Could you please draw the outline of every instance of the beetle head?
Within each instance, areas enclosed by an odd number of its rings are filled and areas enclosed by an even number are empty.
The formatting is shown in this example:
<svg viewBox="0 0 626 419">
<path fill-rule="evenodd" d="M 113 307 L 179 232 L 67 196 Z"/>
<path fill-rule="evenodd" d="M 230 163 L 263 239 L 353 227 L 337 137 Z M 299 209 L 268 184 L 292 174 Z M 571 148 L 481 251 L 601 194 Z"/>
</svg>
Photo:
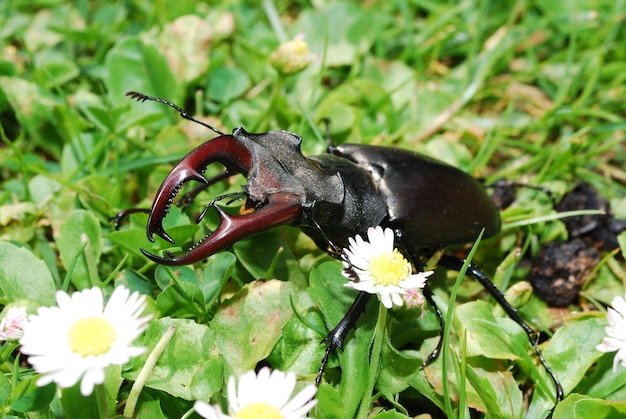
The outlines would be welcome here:
<svg viewBox="0 0 626 419">
<path fill-rule="evenodd" d="M 183 158 L 170 172 L 157 192 L 148 220 L 147 231 L 148 238 L 154 242 L 154 234 L 174 244 L 174 241 L 165 231 L 162 223 L 175 197 L 185 183 L 192 180 L 203 183 L 210 183 L 203 173 L 211 163 L 218 162 L 226 168 L 228 174 L 241 174 L 247 178 L 247 183 L 242 187 L 246 202 L 240 215 L 229 215 L 214 203 L 209 206 L 214 208 L 219 218 L 219 227 L 181 256 L 159 257 L 142 249 L 142 253 L 155 262 L 168 265 L 179 265 L 193 263 L 230 246 L 236 242 L 255 234 L 283 224 L 296 224 L 302 221 L 304 210 L 319 202 L 339 204 L 343 196 L 342 182 L 338 175 L 328 175 L 314 162 L 304 157 L 300 150 L 300 136 L 284 131 L 276 131 L 260 134 L 250 134 L 242 128 L 236 128 L 231 135 L 221 135 L 200 145 Z"/>
</svg>

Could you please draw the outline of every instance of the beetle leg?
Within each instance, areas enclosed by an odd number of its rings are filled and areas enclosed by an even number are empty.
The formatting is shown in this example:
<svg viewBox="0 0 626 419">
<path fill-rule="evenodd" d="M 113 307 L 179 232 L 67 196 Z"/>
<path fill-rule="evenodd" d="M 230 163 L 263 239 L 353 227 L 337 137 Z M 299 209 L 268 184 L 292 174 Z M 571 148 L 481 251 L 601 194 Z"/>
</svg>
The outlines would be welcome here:
<svg viewBox="0 0 626 419">
<path fill-rule="evenodd" d="M 493 297 L 504 310 L 510 318 L 516 322 L 525 331 L 532 346 L 541 364 L 549 374 L 555 385 L 557 402 L 563 400 L 564 394 L 561 384 L 545 359 L 538 345 L 538 333 L 533 330 L 521 317 L 516 309 L 507 302 L 503 294 L 499 291 L 494 283 L 481 271 L 474 265 L 470 263 L 468 267 L 467 274 L 476 279 Z M 440 260 L 439 264 L 450 269 L 458 271 L 462 268 L 464 261 L 460 259 L 447 255 L 443 255 Z"/>
<path fill-rule="evenodd" d="M 440 327 L 439 338 L 438 342 L 435 348 L 427 358 L 423 361 L 422 366 L 426 366 L 430 364 L 436 360 L 440 353 L 442 348 L 445 323 L 444 315 L 439 308 L 433 298 L 434 294 L 427 282 L 423 289 L 423 294 L 425 299 L 428 303 L 434 310 L 438 318 Z"/>
<path fill-rule="evenodd" d="M 344 316 L 334 328 L 322 339 L 321 344 L 327 343 L 324 355 L 321 362 L 315 382 L 316 387 L 319 387 L 324 372 L 327 365 L 330 354 L 338 349 L 343 350 L 345 339 L 349 331 L 354 328 L 359 317 L 365 310 L 367 304 L 372 294 L 361 290 Z M 319 230 L 320 236 L 323 237 L 327 244 L 327 251 L 334 257 L 343 261 L 350 262 L 342 248 L 336 244 L 329 238 L 320 225 L 311 214 L 307 214 L 309 220 L 315 228 Z M 354 273 L 353 280 L 358 281 L 358 276 Z"/>
<path fill-rule="evenodd" d="M 204 183 L 182 196 L 182 198 L 176 202 L 176 205 L 184 209 L 194 201 L 197 195 L 208 188 L 212 185 L 234 174 L 225 171 L 224 172 L 209 179 L 207 183 Z M 125 218 L 132 214 L 139 213 L 144 213 L 149 214 L 151 210 L 150 208 L 128 208 L 120 211 L 114 216 L 112 218 L 114 230 L 119 230 L 121 224 Z"/>
<path fill-rule="evenodd" d="M 229 177 L 233 175 L 233 174 L 227 171 L 222 172 L 224 173 L 219 174 L 208 180 L 208 183 L 204 183 L 198 186 L 189 192 L 185 194 L 176 202 L 176 206 L 183 208 L 183 209 L 192 204 L 198 194 L 199 194 L 207 189 L 212 185 Z"/>
<path fill-rule="evenodd" d="M 442 348 L 443 342 L 445 323 L 445 319 L 443 313 L 437 305 L 433 298 L 434 294 L 427 281 L 423 289 L 424 298 L 433 309 L 439 321 L 439 339 L 435 348 L 426 359 L 422 361 L 422 366 L 427 366 L 436 360 L 440 353 Z M 396 236 L 405 247 L 413 265 L 417 271 L 424 271 L 424 265 L 419 256 L 420 252 L 415 247 L 411 241 L 407 239 L 405 235 L 398 231 L 396 231 Z"/>
<path fill-rule="evenodd" d="M 130 208 L 119 211 L 114 217 L 110 218 L 113 222 L 114 230 L 119 230 L 121 224 L 123 220 L 127 217 L 132 214 L 141 212 L 146 214 L 150 212 L 150 208 Z"/>
<path fill-rule="evenodd" d="M 217 202 L 229 198 L 229 199 L 226 205 L 230 205 L 233 201 L 244 199 L 247 197 L 244 192 L 234 192 L 236 193 L 231 193 L 219 196 L 215 198 L 208 204 L 205 207 L 196 219 L 196 224 L 200 223 L 210 208 L 215 208 Z M 242 215 L 244 210 L 242 207 Z M 248 213 L 252 211 L 251 209 Z"/>
<path fill-rule="evenodd" d="M 319 387 L 323 373 L 326 367 L 330 353 L 338 349 L 343 350 L 344 341 L 348 332 L 355 327 L 357 321 L 360 316 L 365 310 L 367 304 L 372 294 L 362 291 L 357 296 L 355 300 L 347 312 L 337 325 L 328 334 L 320 343 L 328 343 L 314 384 Z"/>
</svg>

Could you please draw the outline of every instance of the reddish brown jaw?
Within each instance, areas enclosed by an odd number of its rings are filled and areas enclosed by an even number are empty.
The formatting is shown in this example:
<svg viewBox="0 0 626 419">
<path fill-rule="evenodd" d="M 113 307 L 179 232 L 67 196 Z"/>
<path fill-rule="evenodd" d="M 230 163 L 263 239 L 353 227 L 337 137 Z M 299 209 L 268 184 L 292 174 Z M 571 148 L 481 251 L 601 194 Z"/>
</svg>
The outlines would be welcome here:
<svg viewBox="0 0 626 419">
<path fill-rule="evenodd" d="M 241 240 L 274 227 L 298 221 L 302 216 L 302 209 L 299 198 L 295 195 L 286 193 L 270 195 L 267 204 L 249 214 L 237 216 L 227 214 L 217 206 L 214 207 L 218 213 L 220 221 L 217 229 L 204 240 L 195 246 L 187 253 L 178 257 L 166 258 L 154 255 L 141 248 L 141 251 L 145 256 L 157 263 L 167 265 L 182 265 L 194 263 L 230 246 Z"/>
<path fill-rule="evenodd" d="M 158 191 L 148 219 L 147 236 L 150 241 L 154 241 L 154 234 L 171 243 L 175 242 L 165 231 L 162 223 L 176 195 L 185 182 L 192 180 L 207 184 L 209 183 L 202 173 L 210 163 L 217 162 L 223 164 L 229 173 L 239 173 L 247 176 L 253 171 L 270 186 L 281 186 L 281 180 L 266 172 L 263 166 L 253 168 L 253 159 L 250 150 L 239 142 L 231 135 L 223 135 L 200 145 L 181 160 L 172 170 L 166 178 Z M 140 249 L 144 255 L 155 262 L 166 265 L 180 265 L 194 263 L 230 246 L 236 242 L 260 232 L 282 225 L 300 221 L 302 214 L 302 199 L 297 194 L 282 191 L 278 188 L 264 198 L 261 205 L 250 213 L 236 216 L 227 214 L 217 206 L 213 206 L 219 215 L 219 224 L 216 230 L 192 248 L 189 252 L 177 257 L 161 257 Z"/>
<path fill-rule="evenodd" d="M 147 228 L 147 236 L 150 241 L 154 241 L 154 234 L 171 243 L 175 242 L 164 230 L 162 222 L 167 214 L 175 196 L 186 181 L 195 180 L 202 183 L 209 183 L 201 172 L 210 164 L 214 162 L 220 162 L 230 171 L 247 175 L 252 166 L 252 159 L 249 151 L 235 140 L 232 135 L 223 135 L 202 144 L 185 156 L 170 172 L 159 189 L 156 196 L 149 216 Z"/>
</svg>

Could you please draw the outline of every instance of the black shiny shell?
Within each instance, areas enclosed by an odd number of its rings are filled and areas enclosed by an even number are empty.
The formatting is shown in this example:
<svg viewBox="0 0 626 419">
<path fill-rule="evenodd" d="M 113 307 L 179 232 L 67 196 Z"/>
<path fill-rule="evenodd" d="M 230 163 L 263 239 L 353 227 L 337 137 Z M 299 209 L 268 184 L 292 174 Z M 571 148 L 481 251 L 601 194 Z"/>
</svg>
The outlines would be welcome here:
<svg viewBox="0 0 626 419">
<path fill-rule="evenodd" d="M 484 227 L 484 238 L 497 234 L 502 226 L 498 210 L 480 182 L 461 170 L 435 159 L 404 149 L 351 144 L 336 146 L 335 154 L 350 160 L 370 173 L 384 198 L 388 208 L 388 219 L 386 223 L 393 228 L 401 229 L 408 239 L 417 246 L 441 247 L 451 244 L 473 242 Z"/>
</svg>

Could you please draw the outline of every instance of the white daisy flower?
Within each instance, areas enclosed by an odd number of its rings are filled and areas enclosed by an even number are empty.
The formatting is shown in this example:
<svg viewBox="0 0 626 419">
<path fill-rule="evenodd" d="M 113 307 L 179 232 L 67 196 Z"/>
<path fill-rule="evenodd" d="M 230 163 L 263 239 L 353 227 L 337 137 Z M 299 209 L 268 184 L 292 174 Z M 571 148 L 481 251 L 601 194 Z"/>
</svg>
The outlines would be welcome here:
<svg viewBox="0 0 626 419">
<path fill-rule="evenodd" d="M 23 328 L 27 315 L 25 307 L 13 307 L 7 310 L 5 317 L 0 322 L 0 341 L 17 340 L 23 335 Z"/>
<path fill-rule="evenodd" d="M 120 365 L 145 352 L 146 348 L 131 346 L 132 342 L 145 330 L 150 316 L 141 317 L 145 304 L 145 298 L 137 293 L 130 295 L 130 291 L 124 287 L 116 287 L 105 308 L 101 288 L 94 287 L 71 295 L 59 290 L 56 295 L 58 307 L 40 307 L 36 315 L 30 315 L 24 327 L 24 334 L 20 340 L 21 352 L 29 356 L 29 362 L 37 372 L 43 374 L 37 381 L 38 387 L 54 382 L 61 388 L 69 388 L 81 380 L 80 391 L 85 396 L 90 395 L 95 385 L 104 383 L 106 367 L 113 364 Z"/>
<path fill-rule="evenodd" d="M 296 419 L 305 418 L 308 412 L 316 405 L 317 401 L 313 399 L 318 389 L 312 384 L 307 386 L 294 397 L 290 399 L 296 384 L 296 377 L 294 373 L 285 373 L 276 369 L 270 372 L 269 368 L 265 367 L 259 371 L 258 376 L 254 371 L 250 371 L 241 376 L 237 386 L 234 377 L 229 378 L 227 390 L 229 407 L 229 415 L 224 414 L 219 407 L 210 405 L 202 401 L 195 401 L 194 410 L 203 417 L 209 419 L 253 419 L 260 418 L 283 419 Z"/>
<path fill-rule="evenodd" d="M 388 228 L 384 230 L 379 226 L 367 230 L 369 242 L 365 241 L 359 234 L 354 238 L 349 238 L 349 249 L 344 249 L 347 259 L 344 263 L 344 275 L 352 280 L 345 285 L 372 294 L 378 294 L 383 305 L 388 309 L 395 305 L 401 306 L 403 302 L 402 296 L 410 290 L 422 289 L 426 282 L 427 277 L 431 275 L 434 271 L 422 272 L 413 275 L 411 265 L 398 250 L 394 248 L 394 232 Z M 358 277 L 354 279 L 354 273 Z"/>
<path fill-rule="evenodd" d="M 607 310 L 607 320 L 609 324 L 605 329 L 607 336 L 603 338 L 603 342 L 595 347 L 597 350 L 603 352 L 617 352 L 614 359 L 613 369 L 616 373 L 620 361 L 626 368 L 626 301 L 622 296 L 617 296 L 612 300 L 611 305 Z"/>
</svg>

